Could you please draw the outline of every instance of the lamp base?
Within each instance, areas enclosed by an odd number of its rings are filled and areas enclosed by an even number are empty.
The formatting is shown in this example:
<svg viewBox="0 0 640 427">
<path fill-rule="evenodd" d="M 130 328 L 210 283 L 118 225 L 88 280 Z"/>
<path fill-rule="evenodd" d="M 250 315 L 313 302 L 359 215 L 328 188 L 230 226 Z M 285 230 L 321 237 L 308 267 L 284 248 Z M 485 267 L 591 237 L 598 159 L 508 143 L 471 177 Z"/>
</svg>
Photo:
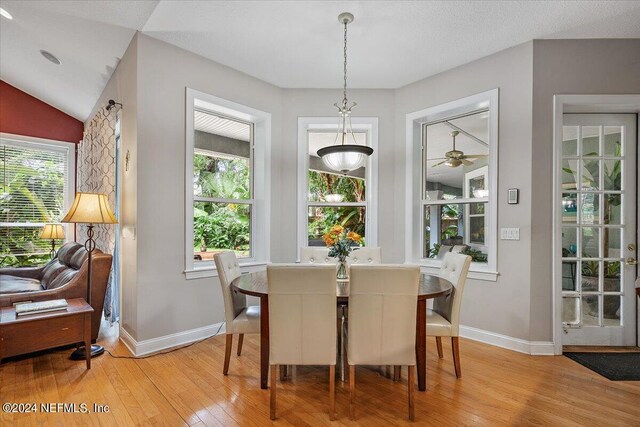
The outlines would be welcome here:
<svg viewBox="0 0 640 427">
<path fill-rule="evenodd" d="M 70 360 L 86 360 L 86 349 L 84 346 L 75 350 L 70 356 Z M 91 358 L 96 357 L 104 353 L 104 349 L 101 345 L 93 344 L 90 349 L 91 354 Z"/>
</svg>

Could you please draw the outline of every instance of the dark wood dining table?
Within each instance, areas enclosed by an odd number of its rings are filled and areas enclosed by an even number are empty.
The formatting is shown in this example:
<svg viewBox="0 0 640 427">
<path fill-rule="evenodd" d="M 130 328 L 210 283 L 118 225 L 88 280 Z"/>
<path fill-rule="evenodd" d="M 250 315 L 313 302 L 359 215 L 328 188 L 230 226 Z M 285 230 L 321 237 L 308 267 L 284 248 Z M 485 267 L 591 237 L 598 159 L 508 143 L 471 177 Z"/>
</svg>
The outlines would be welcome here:
<svg viewBox="0 0 640 427">
<path fill-rule="evenodd" d="M 268 389 L 269 359 L 269 308 L 268 299 L 269 291 L 266 271 L 261 271 L 244 274 L 232 281 L 231 286 L 233 291 L 260 298 L 261 318 L 260 357 L 261 389 Z M 453 287 L 451 282 L 433 275 L 421 274 L 417 303 L 416 334 L 416 354 L 418 385 L 420 391 L 426 391 L 426 300 L 448 295 Z M 342 305 L 348 305 L 348 282 L 337 282 L 337 304 Z"/>
</svg>

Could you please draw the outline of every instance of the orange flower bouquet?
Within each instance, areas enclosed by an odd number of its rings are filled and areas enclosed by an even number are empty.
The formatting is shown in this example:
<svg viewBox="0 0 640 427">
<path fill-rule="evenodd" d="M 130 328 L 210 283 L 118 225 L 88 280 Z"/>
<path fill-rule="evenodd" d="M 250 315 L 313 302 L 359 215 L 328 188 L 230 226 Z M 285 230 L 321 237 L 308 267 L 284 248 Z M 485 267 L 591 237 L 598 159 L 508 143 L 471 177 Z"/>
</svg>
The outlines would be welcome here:
<svg viewBox="0 0 640 427">
<path fill-rule="evenodd" d="M 329 249 L 329 256 L 338 259 L 340 263 L 338 270 L 338 279 L 346 279 L 347 277 L 345 262 L 351 251 L 354 245 L 361 246 L 362 244 L 362 237 L 358 234 L 347 229 L 339 225 L 333 225 L 328 232 L 324 234 L 322 239 Z"/>
</svg>

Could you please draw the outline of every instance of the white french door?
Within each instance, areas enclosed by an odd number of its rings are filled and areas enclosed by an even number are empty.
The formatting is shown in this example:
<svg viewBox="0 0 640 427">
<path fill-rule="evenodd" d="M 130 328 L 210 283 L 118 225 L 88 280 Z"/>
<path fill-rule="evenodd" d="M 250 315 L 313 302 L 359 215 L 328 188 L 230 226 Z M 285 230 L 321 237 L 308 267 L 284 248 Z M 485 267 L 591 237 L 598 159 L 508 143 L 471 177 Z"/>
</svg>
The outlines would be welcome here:
<svg viewBox="0 0 640 427">
<path fill-rule="evenodd" d="M 636 116 L 632 114 L 564 114 L 563 121 L 562 157 L 562 224 L 562 319 L 564 332 L 563 345 L 635 346 L 637 318 L 634 284 L 637 274 L 634 262 L 637 258 L 637 189 L 637 149 Z"/>
</svg>

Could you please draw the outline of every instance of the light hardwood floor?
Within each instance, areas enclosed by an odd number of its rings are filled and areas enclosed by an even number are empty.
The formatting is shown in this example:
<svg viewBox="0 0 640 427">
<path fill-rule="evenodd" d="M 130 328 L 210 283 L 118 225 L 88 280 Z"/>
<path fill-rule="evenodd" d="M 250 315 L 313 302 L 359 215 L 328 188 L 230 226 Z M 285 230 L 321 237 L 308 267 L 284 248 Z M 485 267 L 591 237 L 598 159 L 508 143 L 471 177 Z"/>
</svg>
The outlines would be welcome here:
<svg viewBox="0 0 640 427">
<path fill-rule="evenodd" d="M 107 354 L 92 360 L 92 370 L 86 371 L 83 362 L 68 361 L 69 351 L 56 351 L 30 358 L 5 362 L 0 367 L 0 402 L 44 402 L 108 404 L 111 412 L 99 414 L 0 414 L 0 425 L 84 425 L 255 426 L 273 424 L 269 419 L 269 391 L 259 389 L 259 342 L 255 336 L 246 336 L 240 359 L 233 352 L 228 377 L 222 375 L 225 337 L 219 336 L 177 351 L 144 359 L 115 359 Z M 428 341 L 428 392 L 415 392 L 416 424 L 447 426 L 476 425 L 486 426 L 505 425 L 595 426 L 640 425 L 640 382 L 611 382 L 565 357 L 529 356 L 463 339 L 460 344 L 463 378 L 456 381 L 448 340 L 444 340 L 445 360 L 438 360 L 434 339 Z M 327 368 L 299 367 L 293 380 L 278 384 L 278 419 L 273 423 L 283 425 L 407 425 L 406 393 L 407 369 L 403 369 L 401 382 L 393 382 L 372 369 L 357 368 L 357 385 L 356 422 L 348 418 L 349 384 L 337 382 L 337 421 L 329 422 Z M 115 355 L 127 355 L 128 351 L 111 336 L 101 340 Z"/>
</svg>

